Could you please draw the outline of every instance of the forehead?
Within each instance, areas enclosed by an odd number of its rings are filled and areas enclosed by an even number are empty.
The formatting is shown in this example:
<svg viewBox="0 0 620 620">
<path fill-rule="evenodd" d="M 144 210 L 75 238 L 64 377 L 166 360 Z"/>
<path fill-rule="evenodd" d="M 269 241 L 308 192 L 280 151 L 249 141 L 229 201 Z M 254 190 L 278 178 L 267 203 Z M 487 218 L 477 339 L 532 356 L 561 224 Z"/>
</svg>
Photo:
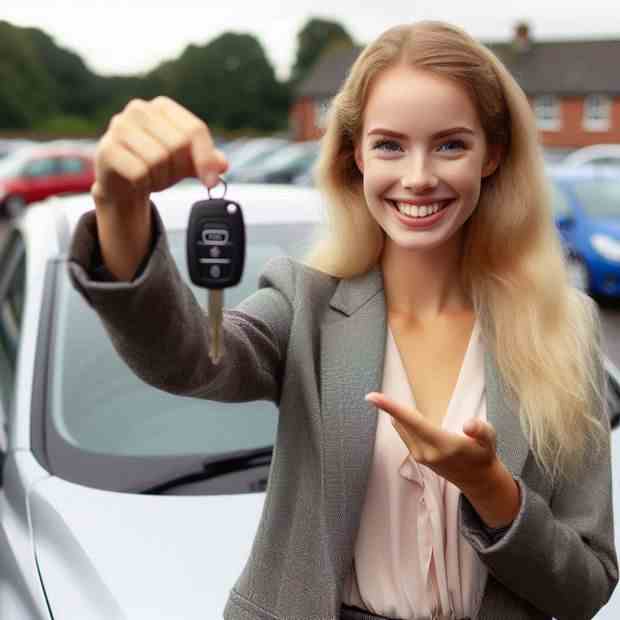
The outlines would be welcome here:
<svg viewBox="0 0 620 620">
<path fill-rule="evenodd" d="M 369 92 L 364 112 L 364 127 L 368 130 L 375 126 L 386 127 L 407 133 L 414 129 L 418 131 L 440 131 L 447 124 L 454 126 L 467 123 L 473 129 L 481 129 L 476 110 L 468 94 L 463 87 L 448 78 L 420 69 L 400 65 L 384 71 L 374 79 Z"/>
</svg>

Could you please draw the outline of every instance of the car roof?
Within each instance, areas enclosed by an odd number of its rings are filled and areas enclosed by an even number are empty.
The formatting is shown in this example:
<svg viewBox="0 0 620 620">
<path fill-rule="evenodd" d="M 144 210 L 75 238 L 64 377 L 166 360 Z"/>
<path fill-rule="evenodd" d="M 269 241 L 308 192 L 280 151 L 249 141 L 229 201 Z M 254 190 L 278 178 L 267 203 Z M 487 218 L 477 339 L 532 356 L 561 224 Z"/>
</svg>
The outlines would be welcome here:
<svg viewBox="0 0 620 620">
<path fill-rule="evenodd" d="M 585 165 L 576 167 L 560 165 L 546 165 L 547 172 L 553 179 L 565 179 L 569 180 L 615 178 L 620 179 L 620 167 L 616 166 L 590 165 Z"/>
<path fill-rule="evenodd" d="M 281 223 L 300 223 L 317 224 L 323 220 L 325 213 L 325 200 L 316 188 L 292 185 L 264 184 L 231 184 L 226 189 L 226 197 L 241 204 L 245 225 L 255 225 Z M 65 254 L 68 250 L 69 243 L 80 217 L 85 213 L 96 208 L 91 196 L 87 193 L 72 196 L 52 197 L 31 206 L 25 211 L 20 227 L 33 230 L 38 228 L 49 231 L 50 217 L 55 221 L 60 253 Z M 164 191 L 152 194 L 151 199 L 156 206 L 167 231 L 185 231 L 193 202 L 209 198 L 206 187 L 196 180 L 188 180 Z M 222 197 L 223 189 L 219 184 L 211 193 L 213 198 Z"/>
</svg>

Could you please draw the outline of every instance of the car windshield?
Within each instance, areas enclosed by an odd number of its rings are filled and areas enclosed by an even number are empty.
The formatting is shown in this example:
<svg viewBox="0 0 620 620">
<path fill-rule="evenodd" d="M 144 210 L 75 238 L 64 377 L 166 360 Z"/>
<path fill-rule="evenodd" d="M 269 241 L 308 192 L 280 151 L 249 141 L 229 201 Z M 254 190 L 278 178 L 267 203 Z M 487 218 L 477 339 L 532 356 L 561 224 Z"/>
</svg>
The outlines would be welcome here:
<svg viewBox="0 0 620 620">
<path fill-rule="evenodd" d="M 580 203 L 588 215 L 595 218 L 604 217 L 620 219 L 620 177 L 616 178 L 601 178 L 583 179 L 573 183 L 573 188 L 578 198 Z"/>
<path fill-rule="evenodd" d="M 56 441 L 89 453 L 126 457 L 224 454 L 273 444 L 277 420 L 277 409 L 272 402 L 225 403 L 172 395 L 147 385 L 133 373 L 116 352 L 99 318 L 72 286 L 64 262 L 58 272 L 52 346 L 50 352 L 48 418 L 57 437 Z M 224 292 L 225 307 L 232 308 L 256 290 L 259 276 L 269 258 L 285 255 L 299 258 L 310 242 L 315 229 L 311 223 L 248 227 L 244 273 L 239 285 Z M 172 254 L 183 279 L 191 288 L 202 307 L 206 306 L 206 290 L 193 286 L 186 268 L 185 232 L 169 232 L 168 237 Z"/>
</svg>

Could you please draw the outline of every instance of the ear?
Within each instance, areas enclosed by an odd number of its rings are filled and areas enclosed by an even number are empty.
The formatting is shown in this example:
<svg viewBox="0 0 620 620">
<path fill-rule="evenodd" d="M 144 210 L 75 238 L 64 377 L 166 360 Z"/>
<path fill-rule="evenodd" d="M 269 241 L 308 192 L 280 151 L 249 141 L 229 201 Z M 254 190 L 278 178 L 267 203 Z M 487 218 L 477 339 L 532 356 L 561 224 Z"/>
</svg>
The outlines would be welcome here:
<svg viewBox="0 0 620 620">
<path fill-rule="evenodd" d="M 482 170 L 482 177 L 484 178 L 489 176 L 495 172 L 499 165 L 501 161 L 503 154 L 503 149 L 502 145 L 497 144 L 488 146 L 487 160 Z"/>
<path fill-rule="evenodd" d="M 354 151 L 354 155 L 357 166 L 361 174 L 363 175 L 363 168 L 362 147 L 361 142 L 358 142 L 355 147 Z"/>
</svg>

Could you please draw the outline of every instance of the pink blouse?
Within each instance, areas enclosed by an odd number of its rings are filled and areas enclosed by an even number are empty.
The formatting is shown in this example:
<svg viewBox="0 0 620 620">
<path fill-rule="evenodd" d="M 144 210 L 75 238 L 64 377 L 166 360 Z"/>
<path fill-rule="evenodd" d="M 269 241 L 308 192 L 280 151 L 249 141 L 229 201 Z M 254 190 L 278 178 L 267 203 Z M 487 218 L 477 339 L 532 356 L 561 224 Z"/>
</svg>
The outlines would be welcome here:
<svg viewBox="0 0 620 620">
<path fill-rule="evenodd" d="M 473 615 L 483 595 L 487 569 L 458 529 L 458 488 L 409 456 L 408 449 L 391 423 L 391 416 L 378 409 L 378 422 L 372 465 L 359 529 L 355 545 L 353 564 L 344 586 L 343 602 L 387 617 L 414 620 L 433 617 L 446 618 L 462 618 Z M 462 426 L 466 419 L 477 415 L 486 421 L 486 407 L 484 377 L 484 353 L 480 335 L 480 326 L 476 318 L 455 388 L 442 423 L 444 429 L 462 433 Z M 388 327 L 382 391 L 397 401 L 416 407 L 402 360 L 392 333 Z"/>
</svg>

